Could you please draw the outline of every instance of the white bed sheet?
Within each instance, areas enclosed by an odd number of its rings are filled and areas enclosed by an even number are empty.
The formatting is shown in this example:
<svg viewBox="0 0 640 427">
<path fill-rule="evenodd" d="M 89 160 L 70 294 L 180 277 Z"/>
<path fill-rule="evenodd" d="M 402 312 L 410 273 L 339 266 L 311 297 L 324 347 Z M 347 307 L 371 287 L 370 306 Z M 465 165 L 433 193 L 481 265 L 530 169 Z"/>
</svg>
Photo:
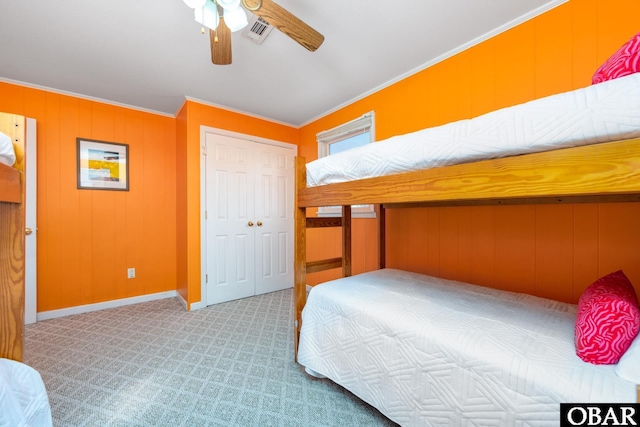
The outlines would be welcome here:
<svg viewBox="0 0 640 427">
<path fill-rule="evenodd" d="M 513 426 L 524 425 L 557 426 L 559 422 L 559 402 L 635 402 L 635 385 L 617 376 L 612 365 L 594 365 L 583 362 L 575 355 L 574 334 L 576 306 L 517 293 L 507 292 L 391 269 L 385 269 L 324 283 L 313 288 L 303 311 L 298 361 L 304 366 L 333 380 L 378 409 L 392 420 L 404 426 L 455 425 L 490 425 Z"/>
<path fill-rule="evenodd" d="M 46 390 L 40 375 L 36 370 L 25 364 L 12 360 L 0 358 L 0 427 L 48 427 L 52 425 L 50 406 Z"/>
<path fill-rule="evenodd" d="M 444 166 L 481 160 L 640 137 L 640 73 L 630 75 L 576 90 L 542 98 L 522 104 L 488 113 L 469 120 L 463 120 L 395 137 L 316 160 L 307 164 L 307 183 L 309 187 Z"/>
<path fill-rule="evenodd" d="M 0 162 L 9 166 L 13 166 L 15 162 L 16 158 L 11 138 L 4 133 L 0 132 Z"/>
</svg>

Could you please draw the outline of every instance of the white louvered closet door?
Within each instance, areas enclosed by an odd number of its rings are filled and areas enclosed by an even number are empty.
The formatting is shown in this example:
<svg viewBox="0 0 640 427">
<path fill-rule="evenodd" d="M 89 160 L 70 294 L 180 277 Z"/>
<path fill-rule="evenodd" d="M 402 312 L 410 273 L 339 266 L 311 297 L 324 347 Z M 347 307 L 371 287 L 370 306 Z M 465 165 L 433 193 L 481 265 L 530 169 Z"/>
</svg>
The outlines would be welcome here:
<svg viewBox="0 0 640 427">
<path fill-rule="evenodd" d="M 293 169 L 293 149 L 250 141 L 212 133 L 206 133 L 206 266 L 207 290 L 206 301 L 208 305 L 293 287 Z"/>
</svg>

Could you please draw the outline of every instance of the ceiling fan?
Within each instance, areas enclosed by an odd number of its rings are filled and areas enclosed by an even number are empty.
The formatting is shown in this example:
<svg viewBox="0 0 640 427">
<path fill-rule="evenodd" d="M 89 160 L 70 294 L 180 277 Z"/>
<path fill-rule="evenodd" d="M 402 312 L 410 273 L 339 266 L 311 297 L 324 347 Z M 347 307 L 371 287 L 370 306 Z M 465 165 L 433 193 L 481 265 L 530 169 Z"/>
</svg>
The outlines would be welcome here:
<svg viewBox="0 0 640 427">
<path fill-rule="evenodd" d="M 271 0 L 183 0 L 187 5 L 194 9 L 196 21 L 209 29 L 210 37 L 212 62 L 217 65 L 227 65 L 232 63 L 231 42 L 231 33 L 244 28 L 247 24 L 245 9 L 251 12 L 282 32 L 311 52 L 315 51 L 324 42 L 324 36 L 312 28 L 294 15 Z"/>
</svg>

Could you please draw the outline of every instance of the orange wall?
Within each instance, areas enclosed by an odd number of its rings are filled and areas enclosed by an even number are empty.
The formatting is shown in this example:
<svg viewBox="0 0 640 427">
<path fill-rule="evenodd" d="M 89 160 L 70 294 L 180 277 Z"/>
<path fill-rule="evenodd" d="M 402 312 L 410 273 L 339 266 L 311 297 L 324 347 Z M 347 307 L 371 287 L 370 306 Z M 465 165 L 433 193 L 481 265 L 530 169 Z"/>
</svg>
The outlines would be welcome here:
<svg viewBox="0 0 640 427">
<path fill-rule="evenodd" d="M 584 288 L 595 278 L 621 267 L 640 290 L 640 204 L 592 204 L 587 205 L 468 207 L 392 210 L 387 213 L 387 266 L 477 283 L 482 285 L 525 292 L 574 303 Z M 456 120 L 473 117 L 490 111 L 552 94 L 586 86 L 597 67 L 622 44 L 639 30 L 637 18 L 640 13 L 640 3 L 636 0 L 573 0 L 563 5 L 350 105 L 302 128 L 300 132 L 300 153 L 309 160 L 318 157 L 314 135 L 375 109 L 377 140 Z M 366 242 L 375 241 L 375 226 L 359 225 L 354 234 L 354 272 L 366 271 L 376 261 Z M 339 236 L 321 230 L 309 237 L 309 259 L 337 256 Z M 310 275 L 308 282 L 313 284 L 339 274 L 335 272 Z M 354 222 L 374 223 L 373 219 Z"/>
<path fill-rule="evenodd" d="M 38 296 L 39 312 L 172 290 L 176 290 L 176 167 L 175 120 L 171 118 L 11 84 L 0 83 L 0 111 L 23 115 L 37 120 L 37 144 Z M 77 190 L 76 151 L 76 137 L 128 144 L 130 157 L 130 191 Z M 128 267 L 136 267 L 136 279 L 126 279 Z"/>
<path fill-rule="evenodd" d="M 185 102 L 176 119 L 101 103 L 0 82 L 0 111 L 36 118 L 38 125 L 38 312 L 176 289 L 188 303 L 200 302 L 200 124 L 300 145 L 299 153 L 311 160 L 317 157 L 315 134 L 375 109 L 377 139 L 477 115 L 512 104 L 587 85 L 593 70 L 638 29 L 636 20 L 640 7 L 637 0 L 572 0 L 562 6 L 310 124 L 300 130 L 189 101 Z M 636 284 L 640 283 L 640 264 L 636 242 L 640 239 L 640 204 L 541 206 L 417 209 L 388 212 L 387 265 L 574 301 L 580 290 L 599 275 L 622 267 Z M 75 138 L 80 137 L 130 144 L 130 192 L 77 190 Z M 375 220 L 355 220 L 354 225 L 354 272 L 374 269 L 377 261 Z M 310 230 L 308 259 L 334 256 L 340 246 L 337 231 Z M 316 283 L 338 275 L 337 271 L 309 275 L 309 283 Z M 126 279 L 126 268 L 136 267 L 136 279 Z"/>
<path fill-rule="evenodd" d="M 177 288 L 189 304 L 201 301 L 200 208 L 200 125 L 288 143 L 298 144 L 298 129 L 190 101 L 186 101 L 178 115 L 178 169 L 180 184 L 177 191 L 179 200 L 178 215 L 181 220 L 178 226 L 178 240 L 180 248 L 177 261 L 178 269 Z"/>
<path fill-rule="evenodd" d="M 187 109 L 185 103 L 178 113 L 176 119 L 176 203 L 176 234 L 177 255 L 176 264 L 177 274 L 176 281 L 177 291 L 186 302 L 189 298 L 187 272 L 187 248 L 188 244 L 187 233 L 187 156 Z"/>
<path fill-rule="evenodd" d="M 173 118 L 6 83 L 0 83 L 0 111 L 22 115 L 37 119 L 38 219 L 38 312 L 65 308 L 166 291 L 177 290 L 188 303 L 200 302 L 200 125 L 298 144 L 298 129 L 188 101 Z M 76 181 L 76 137 L 129 144 L 130 164 L 130 191 L 77 190 Z M 126 269 L 136 267 L 136 279 L 127 279 Z"/>
</svg>

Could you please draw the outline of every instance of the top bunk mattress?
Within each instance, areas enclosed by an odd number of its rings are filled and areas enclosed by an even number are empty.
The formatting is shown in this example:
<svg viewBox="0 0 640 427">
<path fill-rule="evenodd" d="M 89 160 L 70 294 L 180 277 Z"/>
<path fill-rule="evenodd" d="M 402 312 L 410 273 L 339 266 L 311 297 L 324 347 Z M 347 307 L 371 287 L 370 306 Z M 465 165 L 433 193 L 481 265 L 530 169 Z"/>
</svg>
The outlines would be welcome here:
<svg viewBox="0 0 640 427">
<path fill-rule="evenodd" d="M 12 166 L 15 162 L 16 158 L 11 138 L 7 135 L 1 132 L 0 133 L 0 162 L 8 166 Z"/>
<path fill-rule="evenodd" d="M 463 120 L 398 136 L 315 160 L 307 164 L 307 186 L 310 187 L 445 166 L 482 160 L 640 137 L 640 72 L 631 75 L 491 112 L 472 119 Z"/>
</svg>

